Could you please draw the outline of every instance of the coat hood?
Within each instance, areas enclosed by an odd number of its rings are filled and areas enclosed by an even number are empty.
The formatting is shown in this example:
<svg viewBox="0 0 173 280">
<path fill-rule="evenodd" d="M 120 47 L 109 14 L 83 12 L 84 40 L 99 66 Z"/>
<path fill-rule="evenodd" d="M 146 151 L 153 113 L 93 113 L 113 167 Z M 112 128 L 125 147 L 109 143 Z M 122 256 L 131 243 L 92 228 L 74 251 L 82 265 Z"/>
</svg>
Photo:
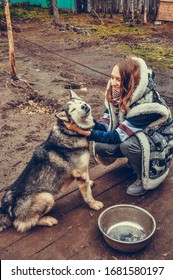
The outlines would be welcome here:
<svg viewBox="0 0 173 280">
<path fill-rule="evenodd" d="M 140 58 L 136 57 L 131 58 L 135 60 L 139 63 L 140 67 L 140 80 L 138 85 L 134 91 L 132 95 L 132 99 L 131 100 L 130 105 L 137 101 L 137 100 L 141 99 L 144 94 L 145 94 L 148 88 L 150 90 L 154 88 L 155 84 L 153 80 L 154 76 L 154 74 L 151 69 L 148 68 L 144 60 Z"/>
</svg>

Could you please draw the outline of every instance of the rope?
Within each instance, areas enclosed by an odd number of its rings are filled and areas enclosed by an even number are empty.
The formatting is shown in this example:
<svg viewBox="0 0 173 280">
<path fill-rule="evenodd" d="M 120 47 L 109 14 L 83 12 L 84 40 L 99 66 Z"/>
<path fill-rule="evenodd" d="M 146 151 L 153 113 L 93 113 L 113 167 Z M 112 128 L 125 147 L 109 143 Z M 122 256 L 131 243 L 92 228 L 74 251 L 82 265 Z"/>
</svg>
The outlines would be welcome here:
<svg viewBox="0 0 173 280">
<path fill-rule="evenodd" d="M 63 56 L 63 55 L 58 54 L 55 52 L 51 51 L 48 49 L 38 44 L 23 38 L 22 37 L 23 41 L 24 39 L 25 41 L 37 46 L 37 47 L 41 48 L 50 53 L 62 58 L 62 59 L 66 59 L 64 60 L 69 61 L 79 65 L 92 71 L 99 74 L 103 75 L 107 77 L 110 77 L 110 75 L 104 73 L 94 69 L 88 66 L 83 64 L 76 61 Z"/>
</svg>

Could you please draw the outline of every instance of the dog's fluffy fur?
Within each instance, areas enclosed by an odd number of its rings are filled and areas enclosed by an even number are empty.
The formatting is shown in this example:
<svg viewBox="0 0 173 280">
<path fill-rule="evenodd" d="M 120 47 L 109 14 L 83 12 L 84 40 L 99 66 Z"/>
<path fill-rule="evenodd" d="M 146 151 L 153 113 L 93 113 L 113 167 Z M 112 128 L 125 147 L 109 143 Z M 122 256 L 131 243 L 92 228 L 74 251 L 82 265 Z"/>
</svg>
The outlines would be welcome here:
<svg viewBox="0 0 173 280">
<path fill-rule="evenodd" d="M 89 148 L 88 143 L 85 137 L 67 129 L 64 125 L 64 121 L 69 121 L 76 124 L 83 129 L 91 129 L 94 125 L 90 106 L 83 101 L 71 90 L 71 99 L 67 102 L 62 111 L 56 115 L 57 119 L 57 123 L 53 128 L 47 140 L 37 147 L 31 159 L 19 177 L 12 185 L 7 188 L 1 201 L 0 214 L 0 229 L 1 231 L 7 227 L 13 225 L 19 232 L 24 232 L 37 225 L 51 226 L 58 223 L 57 219 L 50 216 L 43 216 L 51 210 L 54 205 L 54 195 L 58 193 L 64 184 L 69 184 L 74 179 L 76 179 L 79 188 L 83 197 L 84 201 L 88 204 L 90 208 L 97 210 L 101 209 L 103 206 L 102 202 L 97 201 L 92 197 L 91 187 L 93 183 L 89 178 L 88 170 L 89 158 Z"/>
</svg>

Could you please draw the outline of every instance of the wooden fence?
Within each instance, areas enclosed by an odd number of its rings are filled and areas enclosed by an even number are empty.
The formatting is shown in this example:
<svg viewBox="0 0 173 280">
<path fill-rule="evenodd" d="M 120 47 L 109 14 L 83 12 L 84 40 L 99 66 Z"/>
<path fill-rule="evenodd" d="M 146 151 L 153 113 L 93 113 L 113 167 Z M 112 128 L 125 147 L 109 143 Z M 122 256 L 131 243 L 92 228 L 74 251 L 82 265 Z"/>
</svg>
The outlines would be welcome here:
<svg viewBox="0 0 173 280">
<path fill-rule="evenodd" d="M 83 1 L 83 5 L 87 5 L 85 4 L 88 3 L 88 10 L 90 10 L 91 5 L 92 7 L 96 12 L 107 13 L 121 13 L 123 10 L 123 3 L 124 1 L 129 2 L 129 5 L 131 5 L 131 0 L 81 0 L 82 3 Z M 148 0 L 147 7 L 148 5 L 147 9 L 149 14 L 157 14 L 159 3 L 161 1 L 157 0 Z M 137 5 L 139 2 L 139 0 L 133 0 L 134 1 L 134 6 L 137 7 Z M 144 0 L 142 0 L 142 12 L 144 9 Z M 80 0 L 78 1 L 80 2 Z"/>
</svg>

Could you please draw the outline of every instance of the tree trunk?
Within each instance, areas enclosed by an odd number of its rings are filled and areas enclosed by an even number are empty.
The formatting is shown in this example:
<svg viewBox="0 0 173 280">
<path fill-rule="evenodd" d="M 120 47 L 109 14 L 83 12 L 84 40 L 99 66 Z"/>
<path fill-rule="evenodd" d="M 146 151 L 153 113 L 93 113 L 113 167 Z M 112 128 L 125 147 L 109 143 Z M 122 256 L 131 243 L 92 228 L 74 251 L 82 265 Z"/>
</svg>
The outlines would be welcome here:
<svg viewBox="0 0 173 280">
<path fill-rule="evenodd" d="M 111 0 L 109 6 L 110 19 L 111 18 L 113 18 L 113 0 Z"/>
<path fill-rule="evenodd" d="M 60 18 L 59 13 L 58 4 L 56 0 L 51 0 L 52 2 L 53 11 L 55 24 L 57 26 L 61 26 Z"/>
<path fill-rule="evenodd" d="M 155 14 L 156 16 L 157 12 L 157 5 L 158 3 L 157 2 L 159 1 L 155 0 L 153 4 L 152 10 L 153 14 Z"/>
<path fill-rule="evenodd" d="M 148 8 L 147 10 L 148 4 L 148 0 L 145 0 L 144 3 L 144 24 L 147 24 L 147 12 Z"/>
<path fill-rule="evenodd" d="M 136 22 L 139 23 L 140 23 L 140 18 L 142 10 L 142 8 L 143 0 L 138 0 L 137 3 L 136 19 Z"/>
<path fill-rule="evenodd" d="M 131 9 L 132 19 L 132 23 L 134 23 L 134 17 L 135 13 L 134 8 L 134 0 L 131 0 Z"/>
<path fill-rule="evenodd" d="M 119 13 L 122 13 L 123 11 L 123 0 L 120 0 L 119 9 Z"/>
<path fill-rule="evenodd" d="M 130 7 L 130 0 L 127 0 L 123 2 L 123 14 L 124 20 L 125 22 L 129 21 Z"/>
<path fill-rule="evenodd" d="M 16 80 L 18 79 L 16 74 L 15 65 L 15 60 L 14 45 L 13 36 L 11 20 L 9 5 L 9 4 L 8 0 L 5 0 L 5 12 L 7 28 L 8 37 L 9 45 L 9 54 L 10 70 L 10 75 L 11 79 Z"/>
</svg>

